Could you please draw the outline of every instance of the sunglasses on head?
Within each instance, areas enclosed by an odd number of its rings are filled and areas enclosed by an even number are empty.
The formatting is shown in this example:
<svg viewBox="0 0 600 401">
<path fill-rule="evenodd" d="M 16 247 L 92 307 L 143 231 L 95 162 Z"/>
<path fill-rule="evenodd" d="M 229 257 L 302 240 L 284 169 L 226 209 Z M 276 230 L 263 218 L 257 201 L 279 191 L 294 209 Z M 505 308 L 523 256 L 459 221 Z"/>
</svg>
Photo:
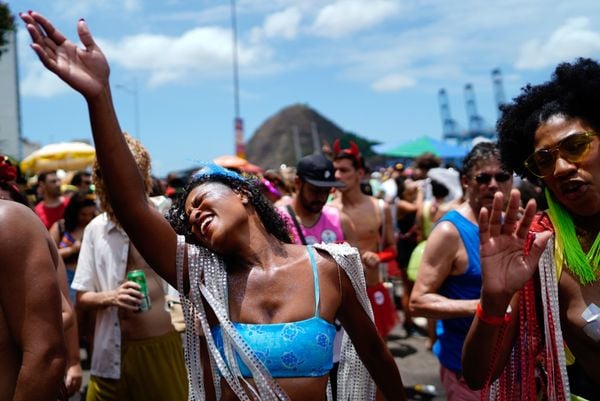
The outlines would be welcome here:
<svg viewBox="0 0 600 401">
<path fill-rule="evenodd" d="M 591 144 L 597 133 L 590 131 L 572 134 L 564 138 L 555 145 L 548 148 L 537 150 L 526 159 L 524 164 L 531 173 L 539 178 L 543 178 L 553 174 L 558 154 L 562 158 L 570 163 L 577 163 L 582 161 L 588 154 L 591 148 Z"/>
<path fill-rule="evenodd" d="M 501 183 L 508 181 L 512 176 L 512 174 L 506 171 L 501 171 L 494 174 L 486 173 L 480 173 L 474 177 L 477 183 L 482 184 L 489 184 L 492 178 L 494 178 L 496 182 Z"/>
</svg>

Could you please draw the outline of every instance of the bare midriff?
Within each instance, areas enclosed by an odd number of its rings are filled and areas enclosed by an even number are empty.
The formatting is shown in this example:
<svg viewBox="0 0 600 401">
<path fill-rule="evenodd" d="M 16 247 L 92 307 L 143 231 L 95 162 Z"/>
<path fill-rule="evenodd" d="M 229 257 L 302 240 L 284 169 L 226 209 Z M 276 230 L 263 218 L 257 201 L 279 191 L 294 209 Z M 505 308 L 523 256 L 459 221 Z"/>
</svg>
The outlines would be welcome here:
<svg viewBox="0 0 600 401">
<path fill-rule="evenodd" d="M 139 340 L 156 337 L 166 334 L 174 330 L 169 313 L 165 309 L 165 294 L 160 277 L 152 270 L 132 244 L 130 244 L 127 265 L 127 271 L 136 270 L 141 270 L 145 272 L 148 292 L 151 300 L 151 306 L 150 310 L 143 312 L 137 312 L 121 309 L 119 312 L 122 340 Z"/>
</svg>

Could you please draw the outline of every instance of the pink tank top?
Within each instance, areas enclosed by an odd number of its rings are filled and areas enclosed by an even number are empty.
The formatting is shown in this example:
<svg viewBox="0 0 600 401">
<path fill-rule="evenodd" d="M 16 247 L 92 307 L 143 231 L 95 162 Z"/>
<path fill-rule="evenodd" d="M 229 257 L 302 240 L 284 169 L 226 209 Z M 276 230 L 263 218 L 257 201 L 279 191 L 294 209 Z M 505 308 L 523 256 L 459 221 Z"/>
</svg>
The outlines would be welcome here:
<svg viewBox="0 0 600 401">
<path fill-rule="evenodd" d="M 326 205 L 322 209 L 320 218 L 313 226 L 309 227 L 301 226 L 305 238 L 308 245 L 322 243 L 340 243 L 344 241 L 344 238 L 341 223 L 339 210 L 337 208 Z M 289 229 L 293 236 L 294 243 L 300 244 L 301 242 L 295 226 L 293 223 L 291 218 L 285 208 L 280 209 L 288 223 Z"/>
</svg>

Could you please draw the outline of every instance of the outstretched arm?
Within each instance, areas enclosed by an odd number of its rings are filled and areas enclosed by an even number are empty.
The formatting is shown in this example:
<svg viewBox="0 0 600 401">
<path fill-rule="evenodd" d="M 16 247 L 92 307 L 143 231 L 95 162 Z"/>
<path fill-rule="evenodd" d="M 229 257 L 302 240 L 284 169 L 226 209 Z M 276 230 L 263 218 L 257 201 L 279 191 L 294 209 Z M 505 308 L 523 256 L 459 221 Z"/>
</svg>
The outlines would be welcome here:
<svg viewBox="0 0 600 401">
<path fill-rule="evenodd" d="M 484 207 L 480 213 L 479 221 L 482 270 L 481 308 L 485 315 L 493 317 L 486 322 L 476 316 L 473 322 L 463 347 L 463 374 L 468 384 L 474 388 L 482 388 L 490 373 L 495 377 L 502 371 L 509 357 L 516 334 L 518 322 L 518 292 L 531 278 L 537 269 L 538 261 L 551 234 L 547 232 L 537 235 L 528 254 L 525 251 L 525 244 L 531 224 L 536 212 L 535 201 L 530 200 L 525 209 L 523 215 L 519 218 L 520 192 L 514 188 L 511 192 L 507 212 L 502 216 L 503 197 L 500 192 L 496 193 L 490 213 Z M 496 318 L 503 318 L 510 303 L 512 307 L 512 321 L 504 330 L 502 324 L 489 324 Z"/>
<path fill-rule="evenodd" d="M 35 12 L 20 14 L 32 39 L 32 47 L 45 67 L 83 95 L 87 102 L 94 141 L 96 146 L 96 155 L 113 209 L 119 221 L 146 261 L 172 285 L 176 285 L 175 261 L 176 239 L 175 233 L 169 224 L 149 202 L 147 198 L 142 177 L 125 141 L 113 106 L 109 83 L 109 65 L 101 50 L 95 42 L 84 20 L 80 20 L 77 25 L 78 34 L 84 48 L 79 48 L 56 29 L 46 18 Z"/>
</svg>

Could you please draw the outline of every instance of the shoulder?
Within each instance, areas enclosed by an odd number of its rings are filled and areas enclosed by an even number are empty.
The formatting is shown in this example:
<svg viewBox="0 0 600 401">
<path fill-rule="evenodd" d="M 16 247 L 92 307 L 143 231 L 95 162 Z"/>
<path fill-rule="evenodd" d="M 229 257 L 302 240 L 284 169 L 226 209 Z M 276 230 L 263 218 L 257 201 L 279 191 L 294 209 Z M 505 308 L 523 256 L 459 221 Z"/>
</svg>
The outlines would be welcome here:
<svg viewBox="0 0 600 401">
<path fill-rule="evenodd" d="M 29 208 L 19 203 L 10 201 L 0 201 L 0 242 L 0 248 L 7 259 L 12 255 L 20 255 L 22 258 L 21 250 L 16 248 L 25 247 L 32 250 L 38 246 L 48 247 L 51 241 L 49 233 L 37 215 Z M 0 260 L 4 260 L 3 256 Z"/>
<path fill-rule="evenodd" d="M 92 219 L 88 224 L 85 229 L 87 231 L 97 230 L 105 227 L 108 225 L 109 221 L 108 217 L 106 213 L 101 213 Z"/>
<path fill-rule="evenodd" d="M 457 228 L 451 221 L 447 220 L 442 220 L 437 223 L 433 229 L 428 239 L 428 243 L 439 241 L 443 244 L 447 245 L 455 242 L 460 238 L 459 233 Z"/>
<path fill-rule="evenodd" d="M 9 227 L 9 224 L 23 226 L 20 228 L 29 228 L 31 223 L 32 225 L 43 227 L 39 217 L 29 208 L 17 202 L 9 201 L 0 201 L 0 227 L 4 228 Z M 13 234 L 13 230 L 0 230 L 0 234 Z"/>
<path fill-rule="evenodd" d="M 34 211 L 37 213 L 42 212 L 44 209 L 44 203 L 43 201 L 39 201 L 34 207 Z"/>
<path fill-rule="evenodd" d="M 335 264 L 341 264 L 342 261 L 356 259 L 360 262 L 360 254 L 356 248 L 347 243 L 338 244 L 334 243 L 327 244 L 322 243 L 313 245 L 314 248 L 318 251 L 319 255 Z"/>
</svg>

